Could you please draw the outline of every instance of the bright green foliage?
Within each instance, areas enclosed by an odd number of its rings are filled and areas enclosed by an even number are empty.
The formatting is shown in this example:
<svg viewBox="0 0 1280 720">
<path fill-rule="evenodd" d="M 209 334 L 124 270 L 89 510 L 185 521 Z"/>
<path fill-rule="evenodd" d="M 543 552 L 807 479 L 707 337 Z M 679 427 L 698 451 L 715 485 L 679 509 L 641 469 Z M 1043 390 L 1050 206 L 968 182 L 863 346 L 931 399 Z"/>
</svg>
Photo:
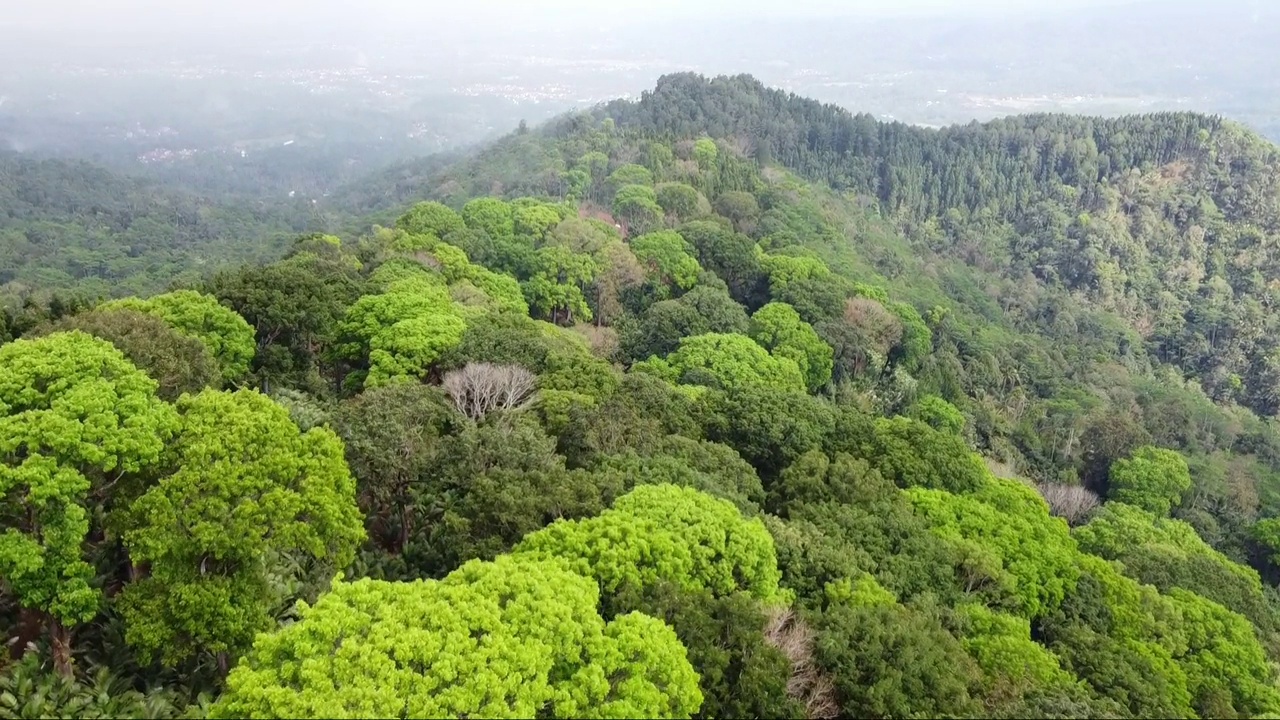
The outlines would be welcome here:
<svg viewBox="0 0 1280 720">
<path fill-rule="evenodd" d="M 757 248 L 757 260 L 769 279 L 771 294 L 776 296 L 783 292 L 789 285 L 806 280 L 825 280 L 831 276 L 831 272 L 827 265 L 817 258 L 805 256 L 790 256 L 765 253 Z"/>
<path fill-rule="evenodd" d="M 481 231 L 496 239 L 513 237 L 515 233 L 515 223 L 513 211 L 510 205 L 499 198 L 487 197 L 472 199 L 463 206 L 461 214 L 463 221 L 468 228 Z"/>
<path fill-rule="evenodd" d="M 73 330 L 79 330 L 108 341 L 123 353 L 129 361 L 157 381 L 159 398 L 172 402 L 185 392 L 198 392 L 206 386 L 220 384 L 221 378 L 218 367 L 203 344 L 194 338 L 182 334 L 162 319 L 139 311 L 120 308 L 113 310 L 93 310 L 72 316 L 27 335 L 29 337 Z"/>
<path fill-rule="evenodd" d="M 454 232 L 466 228 L 463 219 L 453 210 L 437 202 L 427 201 L 415 205 L 397 220 L 396 227 L 412 235 L 428 235 L 441 239 Z"/>
<path fill-rule="evenodd" d="M 673 231 L 661 231 L 643 235 L 632 240 L 630 246 L 635 255 L 648 269 L 650 276 L 658 286 L 668 293 L 678 290 L 688 290 L 696 284 L 701 270 L 697 260 L 690 254 L 688 245 L 680 235 Z"/>
<path fill-rule="evenodd" d="M 1204 543 L 1191 526 L 1183 521 L 1157 517 L 1139 508 L 1121 503 L 1108 503 L 1085 525 L 1075 529 L 1073 533 L 1082 550 L 1109 559 L 1124 560 L 1126 555 L 1144 546 L 1155 545 L 1167 546 L 1187 555 L 1203 556 L 1222 568 L 1222 570 L 1257 592 L 1261 592 L 1261 582 L 1257 572 L 1247 566 L 1239 565 Z"/>
<path fill-rule="evenodd" d="M 592 519 L 556 522 L 545 529 L 527 536 L 516 548 L 515 554 L 545 558 L 558 557 L 568 560 L 575 570 L 598 580 L 604 593 L 610 593 L 627 584 L 644 590 L 664 581 L 692 590 L 708 589 L 718 597 L 742 590 L 764 601 L 777 596 L 779 576 L 772 538 L 759 519 L 745 520 L 732 504 L 693 489 L 669 485 L 643 485 L 618 499 L 613 508 Z"/>
<path fill-rule="evenodd" d="M 620 717 L 689 717 L 703 702 L 697 679 L 674 632 L 660 621 L 633 613 L 606 624 L 597 612 L 598 590 L 593 582 L 564 570 L 559 564 L 504 556 L 493 562 L 470 562 L 443 580 L 403 584 L 372 581 L 340 582 L 313 607 L 300 606 L 301 621 L 258 639 L 253 650 L 230 675 L 227 692 L 209 715 L 214 718 L 255 717 Z"/>
<path fill-rule="evenodd" d="M 419 377 L 446 352 L 460 344 L 465 327 L 445 289 L 419 280 L 402 280 L 390 284 L 383 294 L 363 296 L 351 307 L 339 329 L 340 344 L 334 349 L 338 356 L 354 362 L 366 361 L 369 369 L 364 384 L 372 388 L 398 377 Z"/>
<path fill-rule="evenodd" d="M 103 491 L 114 479 L 137 473 L 158 461 L 178 422 L 171 409 L 155 397 L 157 384 L 125 359 L 110 343 L 78 331 L 0 345 L 0 520 L 0 578 L 13 598 L 24 607 L 45 612 L 67 624 L 87 621 L 98 611 L 99 591 L 90 585 L 95 572 L 83 557 L 93 511 L 103 500 Z"/>
<path fill-rule="evenodd" d="M 546 238 L 549 232 L 563 220 L 563 216 L 553 207 L 538 203 L 532 203 L 517 206 L 514 211 L 514 222 L 515 232 L 520 236 L 530 238 L 537 244 L 541 244 Z"/>
<path fill-rule="evenodd" d="M 984 690 L 988 693 L 1015 693 L 1020 696 L 1037 690 L 1076 683 L 1072 675 L 1062 669 L 1058 660 L 1049 650 L 1031 639 L 1031 625 L 1027 619 L 994 611 L 983 605 L 970 603 L 960 606 L 957 610 L 962 630 L 960 634 L 961 644 L 984 672 Z"/>
<path fill-rule="evenodd" d="M 1167 515 L 1191 486 L 1191 478 L 1185 459 L 1175 451 L 1148 446 L 1140 448 L 1129 458 L 1116 461 L 1110 469 L 1110 487 L 1108 496 L 1110 500 L 1136 506 L 1162 517 Z"/>
<path fill-rule="evenodd" d="M 1275 673 L 1248 620 L 1218 604 L 1186 590 L 1174 589 L 1168 595 L 1179 611 L 1187 634 L 1187 654 L 1178 659 L 1185 670 L 1194 706 L 1201 717 L 1257 717 L 1261 714 L 1280 714 L 1280 692 L 1275 685 Z"/>
<path fill-rule="evenodd" d="M 134 297 L 102 304 L 101 309 L 123 308 L 136 310 L 160 317 L 182 333 L 201 341 L 218 364 L 224 382 L 234 383 L 248 372 L 256 347 L 254 329 L 234 311 L 219 304 L 217 298 L 190 290 L 181 290 L 141 300 Z"/>
<path fill-rule="evenodd" d="M 150 488 L 129 510 L 124 542 L 132 562 L 150 568 L 146 577 L 127 586 L 120 600 L 129 642 L 147 656 L 158 655 L 173 665 L 200 651 L 235 653 L 247 649 L 256 633 L 269 627 L 274 600 L 270 586 L 274 559 L 307 557 L 340 569 L 350 562 L 364 532 L 355 499 L 355 483 L 344 461 L 342 442 L 326 427 L 300 433 L 284 409 L 257 391 L 242 390 L 232 394 L 210 390 L 178 401 L 182 430 L 168 452 L 175 471 Z"/>
<path fill-rule="evenodd" d="M 429 270 L 416 260 L 405 257 L 394 257 L 379 265 L 368 277 L 368 282 L 371 287 L 385 292 L 392 284 L 407 281 L 421 282 L 428 285 L 441 286 L 446 286 L 447 282 L 442 274 Z"/>
<path fill-rule="evenodd" d="M 479 265 L 472 265 L 469 270 L 466 281 L 472 284 L 490 298 L 494 309 L 499 312 L 516 313 L 522 315 L 528 314 L 529 309 L 518 281 L 509 275 L 493 272 Z"/>
<path fill-rule="evenodd" d="M 566 247 L 549 245 L 538 250 L 535 259 L 535 275 L 523 284 L 523 292 L 530 308 L 537 315 L 555 322 L 591 321 L 592 315 L 583 289 L 593 280 L 599 269 L 592 256 L 574 253 Z"/>
<path fill-rule="evenodd" d="M 804 391 L 805 385 L 803 377 L 794 359 L 773 357 L 762 347 L 746 335 L 710 333 L 681 340 L 679 349 L 665 360 L 681 382 L 693 384 L 707 384 L 730 390 L 756 385 L 782 390 Z"/>
<path fill-rule="evenodd" d="M 966 420 L 962 412 L 953 405 L 942 398 L 934 395 L 927 395 L 918 399 L 916 403 L 911 409 L 911 417 L 924 422 L 936 429 L 954 434 L 961 434 L 964 428 Z"/>
<path fill-rule="evenodd" d="M 646 185 L 626 185 L 619 189 L 612 203 L 613 215 L 625 223 L 632 234 L 647 232 L 660 226 L 663 216 L 662 208 L 658 205 L 654 189 Z"/>
<path fill-rule="evenodd" d="M 623 164 L 616 169 L 609 176 L 608 181 L 613 187 L 618 188 L 631 185 L 653 185 L 654 180 L 652 172 L 647 168 L 634 164 Z"/>
<path fill-rule="evenodd" d="M 714 168 L 718 155 L 718 149 L 714 140 L 710 138 L 704 137 L 699 139 L 695 142 L 693 154 L 700 170 L 707 172 Z"/>
<path fill-rule="evenodd" d="M 1059 608 L 1040 624 L 1045 643 L 1063 662 L 1064 666 L 1090 685 L 1098 695 L 1117 701 L 1136 717 L 1190 717 L 1192 713 L 1186 673 L 1174 658 L 1187 652 L 1187 641 L 1180 614 L 1172 601 L 1148 585 L 1142 585 L 1124 576 L 1112 563 L 1088 554 L 1078 554 L 1076 560 L 1080 573 L 1078 582 Z"/>
<path fill-rule="evenodd" d="M 833 366 L 833 351 L 790 305 L 775 302 L 765 305 L 752 316 L 750 334 L 753 339 L 776 356 L 788 358 L 796 362 L 805 378 L 808 389 L 812 392 L 816 392 L 828 384 L 831 378 Z"/>
<path fill-rule="evenodd" d="M 1077 551 L 1065 522 L 1049 515 L 1048 508 L 1032 489 L 1016 481 L 991 479 L 976 495 L 953 495 L 944 491 L 915 488 L 905 491 L 917 510 L 926 517 L 936 533 L 959 548 L 979 548 L 998 559 L 998 564 L 972 568 L 976 574 L 970 585 L 980 592 L 984 583 L 993 583 L 999 587 L 1008 585 L 998 575 L 1006 573 L 1012 577 L 1016 588 L 1013 609 L 1030 619 L 1035 619 L 1051 611 L 1060 603 L 1076 582 L 1075 556 Z M 995 571 L 996 577 L 987 577 L 989 571 Z"/>
</svg>

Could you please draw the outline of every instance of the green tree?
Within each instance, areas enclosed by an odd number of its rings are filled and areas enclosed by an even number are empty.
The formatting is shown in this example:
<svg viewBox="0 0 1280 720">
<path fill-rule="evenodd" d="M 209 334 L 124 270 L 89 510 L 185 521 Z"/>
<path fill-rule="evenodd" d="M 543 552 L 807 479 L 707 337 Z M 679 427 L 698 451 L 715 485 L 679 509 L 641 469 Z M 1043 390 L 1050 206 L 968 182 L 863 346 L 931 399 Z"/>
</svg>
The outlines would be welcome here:
<svg viewBox="0 0 1280 720">
<path fill-rule="evenodd" d="M 703 703 L 697 678 L 675 633 L 662 622 L 635 612 L 605 623 L 598 613 L 599 594 L 594 582 L 569 572 L 559 564 L 504 556 L 493 562 L 471 562 L 442 581 L 395 583 L 366 580 L 338 584 L 312 607 L 299 606 L 300 621 L 274 633 L 260 636 L 252 651 L 230 675 L 227 692 L 211 710 L 210 717 L 535 717 L 688 717 Z"/>
<path fill-rule="evenodd" d="M 275 382 L 305 387 L 316 385 L 322 347 L 334 334 L 346 311 L 366 290 L 357 271 L 345 262 L 302 254 L 265 266 L 249 266 L 215 275 L 206 286 L 209 292 L 240 315 L 255 329 L 256 347 L 252 368 L 254 377 L 268 389 Z"/>
<path fill-rule="evenodd" d="M 689 249 L 684 239 L 673 230 L 649 233 L 635 238 L 629 244 L 637 257 L 648 269 L 651 278 L 663 297 L 692 288 L 697 282 L 701 268 L 695 258 L 689 253 Z"/>
<path fill-rule="evenodd" d="M 711 209 L 707 200 L 693 187 L 683 183 L 672 182 L 659 184 L 656 188 L 656 200 L 668 216 L 672 216 L 681 221 L 686 221 L 709 214 Z"/>
<path fill-rule="evenodd" d="M 618 190 L 612 204 L 613 215 L 624 223 L 630 234 L 643 234 L 661 226 L 663 215 L 662 208 L 658 205 L 656 195 L 652 187 L 645 185 L 625 185 Z"/>
<path fill-rule="evenodd" d="M 494 239 L 512 238 L 515 234 L 515 223 L 513 210 L 509 204 L 498 198 L 484 197 L 471 200 L 463 206 L 461 216 L 466 226 L 471 229 L 482 231 Z"/>
<path fill-rule="evenodd" d="M 596 517 L 575 521 L 560 521 L 526 537 L 513 552 L 518 556 L 565 559 L 575 571 L 597 580 L 606 596 L 625 586 L 643 590 L 667 581 L 691 591 L 708 590 L 719 598 L 742 590 L 761 600 L 772 600 L 779 594 L 776 557 L 772 538 L 759 519 L 746 520 L 732 504 L 690 488 L 667 485 L 641 485 L 617 500 L 612 508 Z"/>
<path fill-rule="evenodd" d="M 900 604 L 871 579 L 864 576 L 865 588 L 836 598 L 818 620 L 815 652 L 820 663 L 833 678 L 843 713 L 851 717 L 915 717 L 968 716 L 979 710 L 969 691 L 976 684 L 980 672 L 958 641 L 929 612 Z"/>
<path fill-rule="evenodd" d="M 1182 496 L 1191 486 L 1191 477 L 1185 459 L 1175 451 L 1148 446 L 1144 446 L 1135 451 L 1131 457 L 1116 461 L 1111 467 L 1110 474 L 1109 499 L 1139 507 L 1160 516 L 1167 516 L 1173 507 L 1180 502 Z"/>
<path fill-rule="evenodd" d="M 425 201 L 416 204 L 396 221 L 396 227 L 412 235 L 427 235 L 442 239 L 454 232 L 466 228 L 463 218 L 450 208 L 437 202 Z"/>
<path fill-rule="evenodd" d="M 397 383 L 371 389 L 343 402 L 334 413 L 333 426 L 344 441 L 347 461 L 358 483 L 358 502 L 366 517 L 366 526 L 372 541 L 393 553 L 402 552 L 419 524 L 419 506 L 423 495 L 440 488 L 432 486 L 433 472 L 443 461 L 448 446 L 446 438 L 463 420 L 439 388 L 413 383 Z"/>
<path fill-rule="evenodd" d="M 750 385 L 760 385 L 783 390 L 803 391 L 805 387 L 803 376 L 794 360 L 772 356 L 762 347 L 745 335 L 709 333 L 680 340 L 680 348 L 665 360 L 677 379 L 694 384 L 712 383 L 717 387 L 730 390 Z"/>
<path fill-rule="evenodd" d="M 284 409 L 257 391 L 242 390 L 232 394 L 211 390 L 179 399 L 180 432 L 167 452 L 174 471 L 149 488 L 128 510 L 124 542 L 133 565 L 145 569 L 140 579 L 126 586 L 118 604 L 126 625 L 126 639 L 146 657 L 159 657 L 173 666 L 200 651 L 233 655 L 248 649 L 255 634 L 270 627 L 272 607 L 282 599 L 272 587 L 273 577 L 309 560 L 335 569 L 347 566 L 364 534 L 355 500 L 355 483 L 344 461 L 342 442 L 326 427 L 300 433 Z"/>
<path fill-rule="evenodd" d="M 64 675 L 71 673 L 70 628 L 96 616 L 102 597 L 92 585 L 95 573 L 85 557 L 96 512 L 126 506 L 130 499 L 114 487 L 117 481 L 155 465 L 178 424 L 172 410 L 155 396 L 157 384 L 130 363 L 112 344 L 76 330 L 32 340 L 18 340 L 0 347 L 0 493 L 0 514 L 5 529 L 0 534 L 0 578 L 18 604 L 41 617 L 50 630 L 57 669 Z"/>
<path fill-rule="evenodd" d="M 221 377 L 216 364 L 204 345 L 194 338 L 182 334 L 162 319 L 134 310 L 105 310 L 97 309 L 71 316 L 32 331 L 27 337 L 37 337 L 53 333 L 79 330 L 109 342 L 123 353 L 128 360 L 158 383 L 158 394 L 161 399 L 171 402 L 186 392 L 198 392 L 206 386 L 221 384 Z"/>
<path fill-rule="evenodd" d="M 190 290 L 181 290 L 141 300 L 132 298 L 106 303 L 98 307 L 105 310 L 122 308 L 136 310 L 162 318 L 180 332 L 201 341 L 218 364 L 224 382 L 233 383 L 246 376 L 255 352 L 255 334 L 253 328 L 236 312 L 219 304 L 217 298 Z"/>
<path fill-rule="evenodd" d="M 369 387 L 385 384 L 398 377 L 420 377 L 447 352 L 459 345 L 466 327 L 444 288 L 419 280 L 401 280 L 388 285 L 385 293 L 364 296 L 350 307 L 338 329 L 338 341 L 332 350 L 336 357 L 368 367 L 362 381 Z"/>
<path fill-rule="evenodd" d="M 815 392 L 826 386 L 831 380 L 833 365 L 833 349 L 823 341 L 810 325 L 802 320 L 794 308 L 783 303 L 769 303 L 756 312 L 751 319 L 750 336 L 777 357 L 784 357 L 795 361 L 799 367 L 810 392 Z"/>
</svg>

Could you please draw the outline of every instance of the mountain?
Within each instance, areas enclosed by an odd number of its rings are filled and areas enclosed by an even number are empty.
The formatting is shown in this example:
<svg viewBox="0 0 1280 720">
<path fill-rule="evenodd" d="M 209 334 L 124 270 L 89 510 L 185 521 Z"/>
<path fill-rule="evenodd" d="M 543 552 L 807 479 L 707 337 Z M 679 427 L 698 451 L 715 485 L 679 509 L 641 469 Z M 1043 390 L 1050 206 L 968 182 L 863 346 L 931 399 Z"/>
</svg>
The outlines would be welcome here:
<svg viewBox="0 0 1280 720">
<path fill-rule="evenodd" d="M 251 716 L 1029 717 L 1265 717 L 1280 714 L 1280 434 L 1258 376 L 1216 377 L 1267 347 L 1253 316 L 1213 316 L 1216 307 L 1265 307 L 1272 276 L 1263 247 L 1274 237 L 1274 148 L 1228 120 L 1189 114 L 1103 119 L 1033 116 L 934 131 L 880 122 L 764 87 L 751 78 L 665 77 L 651 94 L 518 132 L 442 168 L 411 162 L 370 185 L 415 202 L 394 212 L 354 185 L 347 198 L 387 220 L 347 239 L 312 233 L 281 249 L 282 259 L 178 278 L 178 291 L 84 307 L 23 308 L 0 352 L 0 517 L 5 524 L 0 621 L 15 660 L 0 662 L 0 715 Z M 33 217 L 94 217 L 55 186 L 14 205 Z M 71 182 L 115 219 L 124 209 Z"/>
<path fill-rule="evenodd" d="M 123 176 L 89 162 L 41 158 L 15 154 L 0 154 L 0 296 L 8 302 L 51 291 L 73 291 L 77 294 L 111 296 L 156 292 L 183 278 L 189 281 L 223 264 L 276 259 L 283 251 L 287 236 L 306 231 L 320 219 L 307 201 L 232 203 L 171 190 L 156 183 Z"/>
</svg>

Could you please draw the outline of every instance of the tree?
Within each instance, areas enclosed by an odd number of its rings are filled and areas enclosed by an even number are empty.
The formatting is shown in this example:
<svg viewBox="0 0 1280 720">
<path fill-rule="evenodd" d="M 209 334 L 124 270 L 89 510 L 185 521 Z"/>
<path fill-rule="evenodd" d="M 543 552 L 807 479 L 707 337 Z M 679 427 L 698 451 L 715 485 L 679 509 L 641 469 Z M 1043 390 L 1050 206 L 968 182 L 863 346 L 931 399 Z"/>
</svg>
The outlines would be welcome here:
<svg viewBox="0 0 1280 720">
<path fill-rule="evenodd" d="M 542 559 L 560 558 L 581 575 L 595 578 L 606 596 L 627 585 L 643 591 L 666 581 L 692 591 L 708 590 L 717 598 L 741 591 L 765 601 L 777 597 L 779 576 L 772 538 L 759 519 L 746 520 L 732 504 L 690 488 L 667 485 L 641 485 L 617 500 L 612 508 L 596 517 L 573 521 L 559 521 L 527 537 L 513 550 L 515 555 Z"/>
<path fill-rule="evenodd" d="M 127 507 L 129 482 L 119 482 L 156 463 L 178 424 L 172 410 L 155 396 L 157 384 L 125 359 L 110 343 L 76 330 L 32 340 L 18 340 L 0 347 L 0 512 L 5 530 L 0 535 L 0 578 L 23 609 L 39 615 L 50 630 L 56 667 L 64 675 L 71 674 L 70 628 L 95 616 L 100 605 L 100 592 L 91 585 L 95 571 L 84 559 L 95 514 L 101 508 Z"/>
<path fill-rule="evenodd" d="M 234 311 L 219 304 L 216 298 L 191 290 L 180 290 L 142 300 L 131 298 L 101 304 L 100 309 L 133 309 L 162 318 L 180 332 L 201 341 L 218 364 L 224 382 L 234 383 L 248 373 L 255 350 L 255 336 L 253 328 Z"/>
<path fill-rule="evenodd" d="M 592 315 L 585 298 L 584 289 L 591 283 L 599 269 L 592 256 L 572 253 L 567 247 L 547 245 L 537 251 L 535 264 L 536 270 L 535 275 L 523 284 L 524 293 L 531 309 L 554 322 L 591 321 Z"/>
<path fill-rule="evenodd" d="M 184 335 L 160 318 L 134 310 L 123 309 L 111 310 L 98 309 L 71 316 L 32 331 L 28 336 L 37 337 L 53 333 L 79 330 L 107 341 L 122 352 L 132 364 L 145 372 L 158 383 L 157 393 L 162 400 L 171 401 L 188 392 L 198 392 L 206 386 L 221 384 L 221 377 L 216 364 L 204 345 L 194 338 Z"/>
<path fill-rule="evenodd" d="M 1275 686 L 1275 673 L 1252 627 L 1246 618 L 1192 592 L 1175 588 L 1168 595 L 1181 614 L 1188 641 L 1187 653 L 1178 660 L 1186 670 L 1193 705 L 1202 717 L 1255 717 L 1280 713 L 1280 693 Z"/>
<path fill-rule="evenodd" d="M 1075 564 L 1076 548 L 1065 522 L 1049 515 L 1048 507 L 1033 490 L 1016 481 L 992 479 L 974 495 L 954 495 L 945 491 L 916 487 L 906 491 L 918 514 L 926 518 L 936 533 L 960 550 L 971 549 L 975 543 L 998 559 L 998 565 L 991 565 L 995 577 L 986 578 L 990 573 L 984 568 L 983 579 L 969 584 L 974 590 L 982 591 L 981 583 L 992 582 L 991 590 L 1012 586 L 1015 594 L 1013 598 L 993 597 L 988 602 L 1009 602 L 1022 617 L 1034 620 L 1056 609 L 1076 581 L 1078 573 Z M 1013 583 L 1000 578 L 1007 573 Z"/>
<path fill-rule="evenodd" d="M 980 672 L 956 639 L 929 613 L 898 603 L 871 578 L 864 576 L 861 584 L 867 587 L 835 600 L 818 619 L 816 652 L 819 662 L 833 678 L 844 715 L 854 717 L 968 716 L 978 709 L 970 695 L 970 687 L 975 685 Z"/>
<path fill-rule="evenodd" d="M 512 238 L 515 234 L 515 223 L 513 211 L 509 204 L 498 198 L 482 197 L 468 201 L 462 208 L 461 217 L 468 228 L 485 232 L 490 238 L 497 239 Z"/>
<path fill-rule="evenodd" d="M 710 205 L 704 196 L 691 186 L 683 183 L 671 182 L 659 184 L 656 188 L 656 200 L 668 216 L 672 216 L 679 221 L 686 221 L 709 214 L 711 209 Z"/>
<path fill-rule="evenodd" d="M 642 234 L 660 226 L 663 218 L 662 208 L 658 205 L 655 193 L 652 187 L 645 185 L 625 185 L 618 190 L 612 204 L 613 215 L 623 221 L 630 234 Z"/>
<path fill-rule="evenodd" d="M 498 366 L 486 363 L 472 363 L 461 369 L 452 371 L 445 376 L 442 385 L 460 412 L 477 421 L 492 411 L 509 411 L 524 408 L 531 402 L 536 385 L 536 376 L 519 365 Z"/>
<path fill-rule="evenodd" d="M 715 208 L 717 212 L 733 221 L 735 228 L 741 232 L 749 232 L 760 212 L 759 204 L 754 196 L 749 193 L 740 191 L 730 191 L 721 194 L 715 201 Z"/>
<path fill-rule="evenodd" d="M 756 312 L 751 319 L 750 336 L 774 355 L 791 359 L 797 363 L 810 392 L 815 392 L 826 386 L 831 380 L 833 364 L 833 351 L 818 335 L 810 325 L 802 320 L 793 307 L 782 303 L 769 303 Z"/>
<path fill-rule="evenodd" d="M 437 202 L 425 201 L 416 204 L 396 221 L 396 227 L 412 235 L 428 235 L 441 240 L 453 232 L 465 229 L 466 225 L 462 217 L 448 207 Z"/>
<path fill-rule="evenodd" d="M 563 221 L 563 217 L 555 208 L 541 203 L 517 204 L 514 210 L 515 231 L 518 236 L 531 239 L 536 246 L 541 245 L 547 238 L 549 232 Z"/>
<path fill-rule="evenodd" d="M 443 482 L 435 474 L 444 463 L 449 445 L 446 438 L 462 420 L 440 389 L 416 383 L 396 383 L 373 388 L 343 402 L 335 412 L 332 424 L 345 443 L 347 462 L 357 481 L 359 507 L 364 511 L 369 536 L 377 545 L 393 553 L 402 553 L 421 520 L 419 507 L 423 497 L 439 490 Z"/>
<path fill-rule="evenodd" d="M 652 186 L 654 182 L 653 174 L 649 169 L 639 165 L 629 163 L 621 165 L 609 176 L 608 181 L 615 191 L 627 186 Z"/>
<path fill-rule="evenodd" d="M 911 409 L 911 416 L 915 419 L 922 421 L 938 430 L 958 435 L 963 432 L 966 421 L 965 417 L 959 409 L 944 399 L 934 395 L 926 395 L 918 399 Z"/>
<path fill-rule="evenodd" d="M 598 324 L 610 324 L 621 315 L 624 309 L 622 301 L 624 293 L 641 286 L 645 279 L 644 269 L 628 245 L 620 241 L 614 241 L 607 244 L 596 253 L 595 258 L 599 268 L 595 281 L 595 314 Z"/>
<path fill-rule="evenodd" d="M 369 387 L 385 384 L 398 377 L 420 377 L 447 352 L 460 345 L 465 327 L 445 289 L 419 280 L 401 280 L 389 284 L 385 293 L 364 296 L 351 306 L 338 330 L 338 342 L 331 351 L 338 357 L 354 363 L 365 363 L 368 369 L 362 381 Z"/>
<path fill-rule="evenodd" d="M 710 384 L 725 389 L 733 389 L 751 385 L 761 385 L 782 390 L 804 391 L 804 379 L 794 359 L 772 356 L 763 348 L 748 337 L 741 335 L 709 333 L 682 339 L 678 350 L 665 361 L 677 380 L 694 384 Z"/>
<path fill-rule="evenodd" d="M 780 386 L 764 383 L 749 383 L 706 395 L 703 402 L 703 420 L 708 439 L 728 445 L 736 450 L 767 479 L 776 477 L 782 469 L 805 453 L 821 447 L 826 436 L 832 432 L 834 421 L 830 407 L 822 402 L 805 394 L 802 386 L 791 384 Z"/>
<path fill-rule="evenodd" d="M 701 268 L 695 258 L 689 254 L 687 244 L 680 235 L 672 231 L 662 231 L 643 235 L 632 240 L 630 245 L 637 258 L 647 267 L 651 278 L 663 297 L 692 288 L 697 282 Z"/>
<path fill-rule="evenodd" d="M 1191 485 L 1191 477 L 1185 459 L 1177 452 L 1145 445 L 1135 451 L 1130 458 L 1118 460 L 1111 466 L 1110 475 L 1109 499 L 1142 508 L 1159 516 L 1167 516 Z"/>
<path fill-rule="evenodd" d="M 245 389 L 232 394 L 210 390 L 178 400 L 181 430 L 168 452 L 172 472 L 150 488 L 128 509 L 124 544 L 142 577 L 126 586 L 118 604 L 126 625 L 126 639 L 146 658 L 158 656 L 172 666 L 202 651 L 226 656 L 247 650 L 255 634 L 270 627 L 272 607 L 280 600 L 271 587 L 273 574 L 293 575 L 290 566 L 312 560 L 334 569 L 347 566 L 364 534 L 355 498 L 355 483 L 344 461 L 342 442 L 328 428 L 314 428 L 301 434 L 284 409 L 263 394 Z"/>
<path fill-rule="evenodd" d="M 439 717 L 462 716 L 525 717 L 686 717 L 697 711 L 702 701 L 697 678 L 675 633 L 662 622 L 635 612 L 605 623 L 598 613 L 598 591 L 592 581 L 569 572 L 557 563 L 502 556 L 495 562 L 471 562 L 441 581 L 390 583 L 365 579 L 350 583 L 340 582 L 313 607 L 299 606 L 300 621 L 261 638 L 228 680 L 228 690 L 210 712 L 212 718 L 321 716 L 332 717 Z"/>
<path fill-rule="evenodd" d="M 756 243 L 748 237 L 734 232 L 714 222 L 706 221 L 693 221 L 680 226 L 677 231 L 694 249 L 697 258 L 702 267 L 720 277 L 727 285 L 731 296 L 749 309 L 758 308 L 768 301 L 768 277 L 762 268 L 756 252 Z"/>
<path fill-rule="evenodd" d="M 207 291 L 240 315 L 255 329 L 256 349 L 252 366 L 254 377 L 267 388 L 277 382 L 302 386 L 316 385 L 323 344 L 332 337 L 347 310 L 366 290 L 356 268 L 339 259 L 330 259 L 303 253 L 266 266 L 247 266 L 215 275 L 206 286 Z"/>
</svg>

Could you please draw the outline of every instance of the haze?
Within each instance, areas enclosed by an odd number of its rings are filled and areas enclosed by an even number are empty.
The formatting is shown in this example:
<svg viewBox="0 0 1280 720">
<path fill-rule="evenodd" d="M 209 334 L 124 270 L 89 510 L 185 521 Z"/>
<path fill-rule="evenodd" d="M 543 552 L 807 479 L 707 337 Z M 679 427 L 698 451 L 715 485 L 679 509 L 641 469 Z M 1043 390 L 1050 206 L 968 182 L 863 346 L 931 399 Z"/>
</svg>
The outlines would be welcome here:
<svg viewBox="0 0 1280 720">
<path fill-rule="evenodd" d="M 0 148 L 78 156 L 172 180 L 227 172 L 245 192 L 295 191 L 300 175 L 279 168 L 299 166 L 308 186 L 322 189 L 392 162 L 462 147 L 511 131 L 521 119 L 534 125 L 559 113 L 620 97 L 637 97 L 666 72 L 751 73 L 771 85 L 887 119 L 934 126 L 1020 113 L 1058 111 L 1108 115 L 1159 110 L 1192 110 L 1226 115 L 1280 138 L 1280 77 L 1260 69 L 1280 67 L 1280 51 L 1272 36 L 1280 10 L 1263 0 L 1128 2 L 1121 0 L 793 0 L 700 0 L 588 0 L 421 2 L 414 0 L 195 0 L 50 0 L 12 5 L 0 19 Z"/>
</svg>

